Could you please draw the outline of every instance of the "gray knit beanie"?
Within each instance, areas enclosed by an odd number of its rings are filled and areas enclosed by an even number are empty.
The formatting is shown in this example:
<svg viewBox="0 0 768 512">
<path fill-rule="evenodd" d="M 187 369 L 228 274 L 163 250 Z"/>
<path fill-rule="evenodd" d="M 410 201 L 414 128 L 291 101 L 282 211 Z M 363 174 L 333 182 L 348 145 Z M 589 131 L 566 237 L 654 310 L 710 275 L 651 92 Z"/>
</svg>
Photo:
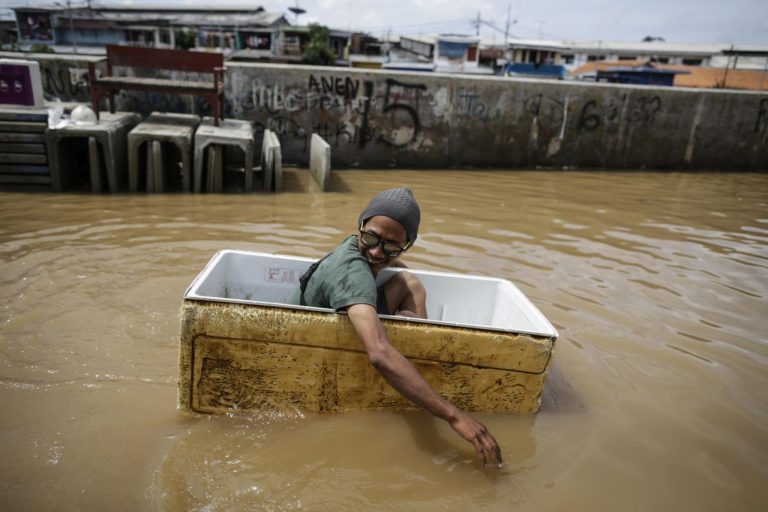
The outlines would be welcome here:
<svg viewBox="0 0 768 512">
<path fill-rule="evenodd" d="M 360 225 L 372 217 L 379 215 L 387 216 L 397 221 L 405 228 L 411 246 L 416 241 L 420 219 L 420 209 L 410 189 L 406 188 L 395 188 L 393 189 L 385 190 L 374 197 L 359 217 L 358 225 Z"/>
</svg>

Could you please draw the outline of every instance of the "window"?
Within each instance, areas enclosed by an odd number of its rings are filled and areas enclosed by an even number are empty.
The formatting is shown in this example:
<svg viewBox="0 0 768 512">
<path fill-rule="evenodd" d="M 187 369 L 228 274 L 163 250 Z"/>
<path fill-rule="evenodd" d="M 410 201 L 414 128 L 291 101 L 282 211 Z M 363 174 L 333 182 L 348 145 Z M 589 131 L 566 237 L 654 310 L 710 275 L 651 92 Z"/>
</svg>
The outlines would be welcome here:
<svg viewBox="0 0 768 512">
<path fill-rule="evenodd" d="M 664 64 L 668 64 L 669 62 L 669 58 L 667 57 L 660 57 L 655 59 L 656 62 Z"/>
<path fill-rule="evenodd" d="M 467 61 L 472 62 L 473 62 L 478 59 L 477 58 L 477 46 L 472 45 L 468 47 Z"/>
<path fill-rule="evenodd" d="M 160 29 L 159 32 L 159 37 L 160 43 L 165 44 L 171 44 L 171 35 L 170 30 L 166 29 Z"/>
<path fill-rule="evenodd" d="M 31 11 L 17 11 L 16 16 L 16 21 L 21 41 L 53 41 L 53 34 L 50 14 Z"/>
<path fill-rule="evenodd" d="M 249 33 L 251 34 L 245 34 L 244 42 L 246 48 L 261 50 L 271 50 L 271 38 L 269 34 Z"/>
<path fill-rule="evenodd" d="M 635 56 L 619 56 L 618 59 L 620 61 L 628 61 L 637 60 L 637 57 Z"/>
<path fill-rule="evenodd" d="M 286 55 L 301 55 L 301 48 L 300 39 L 298 35 L 290 35 L 292 36 L 285 35 L 283 42 L 283 53 Z"/>
<path fill-rule="evenodd" d="M 683 65 L 696 66 L 701 66 L 703 62 L 703 59 L 691 58 L 684 58 L 682 59 L 682 63 Z"/>
<path fill-rule="evenodd" d="M 603 55 L 588 55 L 587 58 L 588 61 L 603 61 L 607 58 Z"/>
<path fill-rule="evenodd" d="M 574 55 L 570 54 L 563 54 L 562 57 L 565 64 L 573 64 L 574 60 Z"/>
<path fill-rule="evenodd" d="M 125 33 L 125 41 L 129 44 L 135 46 L 154 46 L 154 32 L 149 30 L 134 29 L 134 30 L 128 29 Z"/>
</svg>

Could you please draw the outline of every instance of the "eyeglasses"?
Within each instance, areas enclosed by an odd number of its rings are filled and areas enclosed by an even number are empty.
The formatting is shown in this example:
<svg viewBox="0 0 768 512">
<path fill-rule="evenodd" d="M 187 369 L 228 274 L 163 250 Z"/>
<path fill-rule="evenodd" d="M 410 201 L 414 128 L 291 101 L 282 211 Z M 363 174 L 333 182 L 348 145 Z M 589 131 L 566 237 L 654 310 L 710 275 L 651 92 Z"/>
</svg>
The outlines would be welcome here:
<svg viewBox="0 0 768 512">
<path fill-rule="evenodd" d="M 382 240 L 377 234 L 363 230 L 361 225 L 360 234 L 360 239 L 363 244 L 370 249 L 380 246 L 387 257 L 397 257 L 401 253 L 407 250 L 410 245 L 410 242 L 406 243 L 405 248 L 392 241 Z"/>
</svg>

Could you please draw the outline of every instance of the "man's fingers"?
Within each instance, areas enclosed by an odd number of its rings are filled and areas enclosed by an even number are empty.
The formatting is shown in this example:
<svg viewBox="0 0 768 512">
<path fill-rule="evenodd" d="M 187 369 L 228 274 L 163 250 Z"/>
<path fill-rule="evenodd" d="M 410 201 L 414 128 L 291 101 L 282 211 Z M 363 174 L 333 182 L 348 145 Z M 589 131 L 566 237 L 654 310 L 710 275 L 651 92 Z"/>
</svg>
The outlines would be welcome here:
<svg viewBox="0 0 768 512">
<path fill-rule="evenodd" d="M 484 425 L 465 413 L 463 413 L 450 424 L 455 431 L 474 446 L 480 460 L 484 468 L 488 463 L 490 458 L 494 466 L 498 468 L 503 468 L 503 463 L 500 448 L 496 440 Z"/>
<path fill-rule="evenodd" d="M 500 447 L 494 437 L 487 430 L 481 434 L 485 450 L 489 453 L 494 464 L 497 468 L 501 468 L 503 464 Z"/>
<path fill-rule="evenodd" d="M 475 447 L 477 453 L 482 463 L 482 465 L 484 468 L 487 462 L 486 458 L 485 451 L 479 438 L 479 435 L 473 439 L 473 443 Z"/>
</svg>

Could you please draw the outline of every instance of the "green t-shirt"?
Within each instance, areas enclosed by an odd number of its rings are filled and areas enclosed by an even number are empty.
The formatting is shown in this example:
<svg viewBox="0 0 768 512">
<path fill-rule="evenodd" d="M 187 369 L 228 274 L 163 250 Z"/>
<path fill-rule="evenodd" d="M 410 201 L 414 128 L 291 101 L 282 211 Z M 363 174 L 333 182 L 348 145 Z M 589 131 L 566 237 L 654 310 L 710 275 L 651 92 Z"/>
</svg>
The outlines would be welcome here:
<svg viewBox="0 0 768 512">
<path fill-rule="evenodd" d="M 307 306 L 328 308 L 338 311 L 355 304 L 368 304 L 376 308 L 377 304 L 377 290 L 374 276 L 368 262 L 360 253 L 357 246 L 357 236 L 353 235 L 346 239 L 321 262 L 309 281 L 305 293 L 305 301 Z M 300 290 L 298 286 L 287 300 L 289 304 L 300 305 Z"/>
</svg>

